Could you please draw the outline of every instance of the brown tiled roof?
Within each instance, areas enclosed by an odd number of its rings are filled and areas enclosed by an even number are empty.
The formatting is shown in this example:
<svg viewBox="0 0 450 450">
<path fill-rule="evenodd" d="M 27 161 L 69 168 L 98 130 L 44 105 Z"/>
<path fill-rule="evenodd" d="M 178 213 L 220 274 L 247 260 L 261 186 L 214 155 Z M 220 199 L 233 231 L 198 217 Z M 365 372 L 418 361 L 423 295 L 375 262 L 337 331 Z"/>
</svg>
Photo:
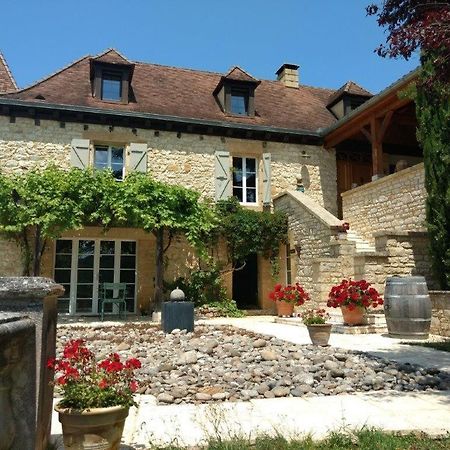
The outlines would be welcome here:
<svg viewBox="0 0 450 450">
<path fill-rule="evenodd" d="M 11 92 L 17 90 L 17 86 L 15 81 L 3 56 L 0 51 L 0 93 Z"/>
<path fill-rule="evenodd" d="M 134 73 L 132 83 L 133 102 L 126 104 L 106 102 L 92 96 L 90 73 L 90 65 L 92 57 L 87 56 L 75 62 L 62 70 L 31 86 L 7 97 L 45 103 L 91 107 L 108 110 L 148 113 L 185 118 L 207 120 L 249 125 L 255 125 L 300 130 L 315 131 L 319 128 L 327 127 L 335 123 L 336 119 L 326 107 L 330 96 L 335 91 L 328 89 L 317 88 L 301 85 L 296 89 L 285 87 L 282 82 L 262 80 L 255 90 L 255 117 L 235 116 L 223 112 L 212 94 L 224 74 L 171 67 L 139 62 L 127 62 L 134 65 Z M 126 58 L 110 49 L 100 58 L 108 58 L 117 62 Z M 45 99 L 37 100 L 36 96 L 41 96 Z"/>
<path fill-rule="evenodd" d="M 368 97 L 372 97 L 373 94 L 368 91 L 354 82 L 350 80 L 345 83 L 342 87 L 332 94 L 328 100 L 328 105 L 330 105 L 336 101 L 342 94 L 347 93 L 347 94 L 363 96 Z"/>
</svg>

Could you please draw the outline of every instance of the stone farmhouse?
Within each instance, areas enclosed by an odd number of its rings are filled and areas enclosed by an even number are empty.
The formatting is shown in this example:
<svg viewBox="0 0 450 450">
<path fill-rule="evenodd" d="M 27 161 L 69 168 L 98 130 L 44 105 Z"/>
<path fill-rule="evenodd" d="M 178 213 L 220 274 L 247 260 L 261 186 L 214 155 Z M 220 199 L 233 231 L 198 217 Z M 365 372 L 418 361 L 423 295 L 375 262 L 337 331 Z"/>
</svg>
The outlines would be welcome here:
<svg viewBox="0 0 450 450">
<path fill-rule="evenodd" d="M 259 254 L 249 259 L 244 270 L 224 278 L 229 294 L 242 307 L 272 308 L 267 294 L 276 281 L 287 282 L 299 281 L 310 291 L 316 302 L 323 302 L 331 285 L 343 277 L 366 278 L 382 290 L 386 276 L 394 274 L 425 274 L 431 284 L 424 227 L 424 173 L 421 150 L 415 138 L 414 103 L 398 95 L 417 75 L 413 72 L 375 96 L 353 82 L 348 82 L 339 90 L 311 87 L 299 83 L 299 66 L 285 63 L 276 72 L 276 80 L 258 80 L 241 68 L 235 67 L 225 74 L 185 69 L 131 61 L 117 51 L 110 49 L 97 56 L 86 56 L 23 90 L 17 87 L 4 59 L 0 58 L 0 169 L 7 173 L 55 163 L 64 168 L 79 167 L 111 168 L 119 180 L 132 171 L 150 172 L 156 179 L 198 190 L 203 196 L 219 200 L 235 195 L 245 207 L 261 210 L 269 208 L 284 210 L 289 216 L 289 244 L 282 250 L 279 280 L 271 279 L 269 263 Z M 141 229 L 113 228 L 106 232 L 99 228 L 88 227 L 72 232 L 49 244 L 44 256 L 43 275 L 52 277 L 66 288 L 66 294 L 60 302 L 60 310 L 72 314 L 98 314 L 98 288 L 101 281 L 119 281 L 128 283 L 128 310 L 136 313 L 140 305 L 148 305 L 154 290 L 154 237 Z M 21 275 L 20 252 L 13 242 L 0 240 L 0 275 Z M 189 249 L 180 241 L 169 250 L 168 278 L 185 273 L 189 264 Z"/>
</svg>

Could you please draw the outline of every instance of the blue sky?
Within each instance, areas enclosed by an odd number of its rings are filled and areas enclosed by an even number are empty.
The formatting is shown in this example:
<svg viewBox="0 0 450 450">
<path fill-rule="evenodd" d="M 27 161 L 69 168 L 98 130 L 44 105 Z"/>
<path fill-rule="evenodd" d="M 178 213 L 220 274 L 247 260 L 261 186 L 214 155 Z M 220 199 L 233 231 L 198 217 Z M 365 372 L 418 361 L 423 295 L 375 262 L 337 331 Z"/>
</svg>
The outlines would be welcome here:
<svg viewBox="0 0 450 450">
<path fill-rule="evenodd" d="M 133 60 L 220 72 L 226 72 L 231 66 L 239 65 L 257 78 L 274 79 L 276 70 L 284 62 L 300 64 L 300 81 L 305 84 L 322 87 L 337 88 L 348 80 L 353 80 L 374 93 L 379 91 L 418 65 L 417 56 L 410 61 L 382 59 L 373 52 L 374 48 L 385 39 L 384 31 L 378 27 L 374 17 L 366 17 L 365 7 L 371 0 L 147 0 L 1 0 L 0 50 L 4 55 L 20 87 L 28 85 L 87 54 L 96 54 L 109 47 L 114 47 Z"/>
</svg>

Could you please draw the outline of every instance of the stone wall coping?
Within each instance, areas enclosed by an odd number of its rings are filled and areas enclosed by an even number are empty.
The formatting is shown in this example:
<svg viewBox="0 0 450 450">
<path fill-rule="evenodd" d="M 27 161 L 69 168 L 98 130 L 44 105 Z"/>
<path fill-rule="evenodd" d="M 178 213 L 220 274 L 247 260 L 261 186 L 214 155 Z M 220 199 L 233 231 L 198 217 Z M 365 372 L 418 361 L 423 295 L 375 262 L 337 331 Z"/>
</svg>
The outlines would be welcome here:
<svg viewBox="0 0 450 450">
<path fill-rule="evenodd" d="M 348 197 L 366 190 L 369 190 L 385 183 L 389 183 L 405 177 L 407 177 L 415 172 L 424 170 L 424 164 L 423 162 L 413 166 L 392 174 L 383 177 L 352 189 L 341 193 L 341 197 Z"/>
<path fill-rule="evenodd" d="M 380 230 L 376 232 L 373 233 L 374 238 L 375 237 L 394 236 L 402 236 L 400 237 L 411 236 L 419 237 L 421 236 L 426 237 L 428 234 L 426 230 L 427 229 L 415 230 L 417 231 L 410 230 L 412 231 L 407 231 L 399 229 L 388 229 L 386 230 Z"/>
<path fill-rule="evenodd" d="M 449 298 L 450 301 L 450 291 L 448 290 L 429 290 L 429 294 L 438 295 L 443 295 Z"/>
<path fill-rule="evenodd" d="M 27 317 L 22 314 L 11 312 L 0 312 L 0 324 L 8 323 L 18 321 L 23 319 Z"/>
<path fill-rule="evenodd" d="M 64 293 L 64 288 L 49 278 L 39 277 L 0 277 L 0 300 L 14 298 L 23 299 L 23 298 L 39 300 L 52 295 L 59 296 Z"/>
<path fill-rule="evenodd" d="M 318 219 L 324 224 L 329 227 L 338 229 L 343 226 L 344 222 L 336 217 L 331 213 L 317 203 L 307 195 L 302 192 L 293 190 L 289 190 L 275 196 L 273 199 L 274 205 L 281 198 L 285 196 L 289 196 L 304 207 L 313 215 Z"/>
</svg>

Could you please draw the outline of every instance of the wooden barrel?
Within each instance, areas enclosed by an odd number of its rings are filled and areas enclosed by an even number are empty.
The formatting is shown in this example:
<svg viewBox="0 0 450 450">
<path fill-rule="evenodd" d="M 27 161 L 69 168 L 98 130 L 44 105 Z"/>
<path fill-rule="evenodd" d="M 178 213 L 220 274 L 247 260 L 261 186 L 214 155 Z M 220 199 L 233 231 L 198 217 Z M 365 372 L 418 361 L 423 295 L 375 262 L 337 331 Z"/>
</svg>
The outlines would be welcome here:
<svg viewBox="0 0 450 450">
<path fill-rule="evenodd" d="M 408 277 L 388 277 L 386 281 L 384 297 L 384 309 L 389 336 L 397 338 L 422 339 L 428 338 L 431 322 L 431 303 L 426 283 L 425 278 L 421 276 L 412 276 Z"/>
</svg>

